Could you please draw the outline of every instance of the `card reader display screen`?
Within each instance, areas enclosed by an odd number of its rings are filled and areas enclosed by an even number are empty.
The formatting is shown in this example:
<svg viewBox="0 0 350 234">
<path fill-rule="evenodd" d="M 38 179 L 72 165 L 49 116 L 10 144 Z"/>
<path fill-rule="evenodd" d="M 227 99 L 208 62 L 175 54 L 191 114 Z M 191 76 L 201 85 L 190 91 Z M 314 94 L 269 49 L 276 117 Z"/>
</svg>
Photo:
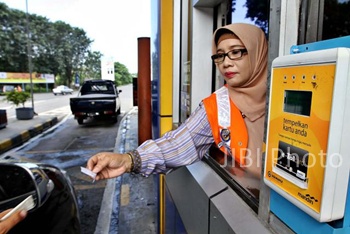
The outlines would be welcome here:
<svg viewBox="0 0 350 234">
<path fill-rule="evenodd" d="M 279 141 L 279 146 L 278 153 L 277 164 L 276 166 L 281 169 L 295 177 L 295 178 L 305 182 L 307 179 L 308 160 L 309 152 L 305 151 L 306 150 L 291 145 L 281 141 Z"/>
<path fill-rule="evenodd" d="M 284 99 L 284 111 L 287 112 L 301 115 L 310 116 L 311 106 L 312 92 L 310 91 L 301 91 L 289 90 L 285 90 Z"/>
</svg>

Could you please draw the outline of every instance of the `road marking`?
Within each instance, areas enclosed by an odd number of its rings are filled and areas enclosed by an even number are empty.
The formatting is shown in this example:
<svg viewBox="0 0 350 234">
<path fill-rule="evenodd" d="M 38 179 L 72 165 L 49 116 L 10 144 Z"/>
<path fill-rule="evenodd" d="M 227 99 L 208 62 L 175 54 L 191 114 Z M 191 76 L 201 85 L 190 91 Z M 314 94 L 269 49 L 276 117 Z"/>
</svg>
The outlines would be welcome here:
<svg viewBox="0 0 350 234">
<path fill-rule="evenodd" d="M 120 203 L 121 206 L 127 206 L 129 204 L 130 200 L 130 188 L 128 184 L 122 184 L 121 188 Z"/>
<path fill-rule="evenodd" d="M 6 107 L 1 107 L 1 109 L 7 109 L 5 110 L 10 109 L 15 106 L 4 106 Z"/>
<path fill-rule="evenodd" d="M 104 188 L 105 186 L 105 184 L 103 183 L 93 183 L 95 184 L 87 185 L 74 185 L 74 188 L 77 190 L 86 190 L 91 189 Z"/>
</svg>

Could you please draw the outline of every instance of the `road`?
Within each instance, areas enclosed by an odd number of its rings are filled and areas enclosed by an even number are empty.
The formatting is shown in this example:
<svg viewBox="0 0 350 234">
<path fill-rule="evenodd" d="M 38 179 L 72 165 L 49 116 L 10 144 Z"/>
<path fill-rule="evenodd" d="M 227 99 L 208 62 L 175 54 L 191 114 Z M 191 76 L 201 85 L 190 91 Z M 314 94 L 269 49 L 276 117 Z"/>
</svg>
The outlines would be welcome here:
<svg viewBox="0 0 350 234">
<path fill-rule="evenodd" d="M 132 108 L 132 85 L 118 87 L 123 92 L 120 94 L 122 109 L 122 113 L 119 117 L 117 123 L 107 120 L 91 120 L 84 122 L 84 125 L 79 125 L 70 113 L 69 104 L 69 98 L 76 95 L 55 96 L 51 94 L 34 94 L 34 108 L 36 113 L 50 112 L 55 111 L 59 114 L 63 114 L 67 115 L 62 122 L 38 137 L 13 151 L 18 156 L 24 157 L 33 160 L 51 164 L 66 170 L 71 179 L 77 194 L 80 212 L 82 229 L 82 234 L 87 234 L 94 233 L 106 182 L 107 181 L 100 181 L 93 183 L 90 178 L 80 173 L 80 167 L 85 166 L 88 159 L 93 155 L 101 151 L 113 151 L 118 130 L 119 124 L 124 114 Z M 4 106 L 1 108 L 7 108 L 8 118 L 15 118 L 14 107 Z"/>
</svg>

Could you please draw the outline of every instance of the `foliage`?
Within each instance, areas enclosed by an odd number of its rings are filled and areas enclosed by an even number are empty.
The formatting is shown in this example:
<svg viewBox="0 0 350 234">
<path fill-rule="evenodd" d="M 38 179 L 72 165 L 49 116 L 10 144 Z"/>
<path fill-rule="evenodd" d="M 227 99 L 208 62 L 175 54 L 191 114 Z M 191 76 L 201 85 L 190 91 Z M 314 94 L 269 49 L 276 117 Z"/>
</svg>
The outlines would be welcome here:
<svg viewBox="0 0 350 234">
<path fill-rule="evenodd" d="M 267 34 L 268 32 L 269 9 L 269 1 L 253 0 L 246 0 L 245 7 L 247 7 L 246 19 L 247 18 L 249 18 Z"/>
<path fill-rule="evenodd" d="M 31 97 L 30 93 L 21 91 L 23 92 L 15 91 L 16 90 L 9 92 L 6 93 L 6 97 L 5 100 L 9 101 L 7 102 L 12 102 L 15 106 L 19 106 L 21 103 L 24 108 L 25 106 L 25 102 Z"/>
<path fill-rule="evenodd" d="M 115 78 L 115 82 L 117 85 L 118 86 L 132 83 L 133 79 L 132 75 L 129 72 L 125 65 L 122 64 L 118 62 L 115 62 L 114 64 Z"/>
<path fill-rule="evenodd" d="M 100 63 L 101 52 L 90 51 L 92 40 L 88 38 L 86 33 L 83 29 L 71 26 L 62 21 L 50 22 L 48 18 L 32 14 L 27 14 L 19 10 L 8 8 L 6 4 L 0 2 L 0 71 L 9 72 L 29 72 L 29 55 L 31 59 L 31 71 L 38 73 L 44 73 L 53 74 L 60 77 L 59 84 L 70 86 L 73 80 L 75 74 L 79 74 L 83 83 L 85 74 L 89 79 L 92 76 L 100 76 Z"/>
<path fill-rule="evenodd" d="M 86 59 L 80 72 L 80 75 L 78 72 L 79 77 L 81 77 L 80 83 L 82 83 L 85 81 L 83 80 L 92 79 L 99 79 L 101 76 L 101 60 L 102 54 L 99 52 L 94 52 L 88 51 L 88 55 Z"/>
</svg>

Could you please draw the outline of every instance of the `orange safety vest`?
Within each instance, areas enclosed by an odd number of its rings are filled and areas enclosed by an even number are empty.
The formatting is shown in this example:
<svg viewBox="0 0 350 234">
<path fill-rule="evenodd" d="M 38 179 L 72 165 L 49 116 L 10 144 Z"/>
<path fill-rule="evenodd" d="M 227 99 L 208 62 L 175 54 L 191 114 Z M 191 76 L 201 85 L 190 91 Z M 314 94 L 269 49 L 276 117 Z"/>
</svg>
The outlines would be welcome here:
<svg viewBox="0 0 350 234">
<path fill-rule="evenodd" d="M 229 96 L 227 87 L 223 86 L 211 95 L 203 100 L 204 105 L 206 112 L 211 128 L 215 143 L 220 150 L 226 154 L 234 157 L 235 161 L 241 165 L 245 165 L 245 157 L 247 149 L 248 139 L 248 134 L 246 126 L 244 120 L 240 111 L 230 99 Z"/>
</svg>

